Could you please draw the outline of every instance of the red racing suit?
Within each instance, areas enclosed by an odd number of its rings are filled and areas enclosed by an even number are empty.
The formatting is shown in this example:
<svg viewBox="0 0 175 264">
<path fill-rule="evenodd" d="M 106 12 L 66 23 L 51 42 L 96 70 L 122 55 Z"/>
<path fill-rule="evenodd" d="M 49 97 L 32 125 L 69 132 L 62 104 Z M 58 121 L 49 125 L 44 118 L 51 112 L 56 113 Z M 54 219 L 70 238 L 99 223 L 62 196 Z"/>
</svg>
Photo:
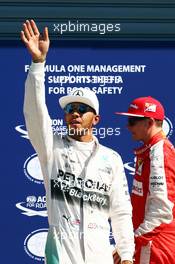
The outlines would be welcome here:
<svg viewBox="0 0 175 264">
<path fill-rule="evenodd" d="M 135 264 L 175 264 L 175 149 L 168 139 L 165 136 L 162 131 L 152 137 L 149 143 L 136 150 L 135 153 L 137 158 L 136 163 L 136 169 L 131 197 L 133 208 L 133 222 L 135 233 L 136 252 L 135 253 Z"/>
</svg>

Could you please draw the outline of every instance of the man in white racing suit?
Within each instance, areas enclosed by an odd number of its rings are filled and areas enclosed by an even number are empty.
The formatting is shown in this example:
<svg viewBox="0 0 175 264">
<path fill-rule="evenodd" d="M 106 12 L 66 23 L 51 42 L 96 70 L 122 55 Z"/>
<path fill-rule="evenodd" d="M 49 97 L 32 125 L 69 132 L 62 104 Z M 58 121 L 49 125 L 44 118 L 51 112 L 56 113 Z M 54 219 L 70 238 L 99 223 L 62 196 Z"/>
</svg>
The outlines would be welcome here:
<svg viewBox="0 0 175 264">
<path fill-rule="evenodd" d="M 64 136 L 53 134 L 50 119 L 45 102 L 45 92 L 44 77 L 45 61 L 49 46 L 49 39 L 47 27 L 44 30 L 42 38 L 35 23 L 33 20 L 24 22 L 21 37 L 28 49 L 32 57 L 32 64 L 30 68 L 26 82 L 24 106 L 24 112 L 26 124 L 30 140 L 38 155 L 43 175 L 46 192 L 49 228 L 45 251 L 46 264 L 112 264 L 113 260 L 109 237 L 110 229 L 108 219 L 111 219 L 112 228 L 114 236 L 117 242 L 117 250 L 121 258 L 121 264 L 131 264 L 134 251 L 134 241 L 132 221 L 131 218 L 132 212 L 127 183 L 121 158 L 119 154 L 108 148 L 101 145 L 93 135 L 93 128 L 99 121 L 99 104 L 95 93 L 90 90 L 81 88 L 72 93 L 60 98 L 59 102 L 61 107 L 65 113 L 65 119 L 68 130 L 68 134 Z"/>
</svg>

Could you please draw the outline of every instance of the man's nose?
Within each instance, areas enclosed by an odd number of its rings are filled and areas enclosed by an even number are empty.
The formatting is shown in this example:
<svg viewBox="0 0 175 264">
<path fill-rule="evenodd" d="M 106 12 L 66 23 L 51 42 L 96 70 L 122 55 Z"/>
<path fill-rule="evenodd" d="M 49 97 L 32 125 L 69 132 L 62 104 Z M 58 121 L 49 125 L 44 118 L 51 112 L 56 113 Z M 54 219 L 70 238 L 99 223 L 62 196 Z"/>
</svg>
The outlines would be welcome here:
<svg viewBox="0 0 175 264">
<path fill-rule="evenodd" d="M 74 109 L 72 115 L 74 117 L 79 117 L 80 115 L 78 111 L 76 110 L 78 109 Z"/>
<path fill-rule="evenodd" d="M 126 128 L 130 131 L 131 130 L 131 126 L 128 124 L 127 123 Z"/>
</svg>

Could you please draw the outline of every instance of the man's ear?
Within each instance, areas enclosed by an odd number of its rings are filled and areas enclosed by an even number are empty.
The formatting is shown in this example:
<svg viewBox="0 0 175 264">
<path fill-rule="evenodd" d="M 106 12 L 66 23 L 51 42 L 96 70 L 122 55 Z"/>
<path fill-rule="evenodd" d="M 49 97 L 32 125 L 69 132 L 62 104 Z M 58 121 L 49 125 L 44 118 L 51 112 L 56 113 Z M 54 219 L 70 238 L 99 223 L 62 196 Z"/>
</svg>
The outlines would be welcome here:
<svg viewBox="0 0 175 264">
<path fill-rule="evenodd" d="M 93 126 L 94 126 L 98 124 L 100 120 L 100 116 L 99 115 L 95 115 L 93 121 Z"/>
</svg>

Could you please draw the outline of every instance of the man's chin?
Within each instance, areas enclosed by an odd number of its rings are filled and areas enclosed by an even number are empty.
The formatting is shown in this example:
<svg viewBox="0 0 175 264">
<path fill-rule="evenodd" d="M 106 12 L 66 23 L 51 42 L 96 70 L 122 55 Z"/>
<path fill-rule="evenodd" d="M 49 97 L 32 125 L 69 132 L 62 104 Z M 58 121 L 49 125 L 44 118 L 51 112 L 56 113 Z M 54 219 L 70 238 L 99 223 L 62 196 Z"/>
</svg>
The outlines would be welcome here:
<svg viewBox="0 0 175 264">
<path fill-rule="evenodd" d="M 68 131 L 69 136 L 83 136 L 88 134 L 89 133 L 89 129 L 84 129 L 80 128 L 82 129 L 78 128 L 69 128 Z"/>
<path fill-rule="evenodd" d="M 135 142 L 136 141 L 140 140 L 136 135 L 132 134 L 132 138 Z"/>
</svg>

